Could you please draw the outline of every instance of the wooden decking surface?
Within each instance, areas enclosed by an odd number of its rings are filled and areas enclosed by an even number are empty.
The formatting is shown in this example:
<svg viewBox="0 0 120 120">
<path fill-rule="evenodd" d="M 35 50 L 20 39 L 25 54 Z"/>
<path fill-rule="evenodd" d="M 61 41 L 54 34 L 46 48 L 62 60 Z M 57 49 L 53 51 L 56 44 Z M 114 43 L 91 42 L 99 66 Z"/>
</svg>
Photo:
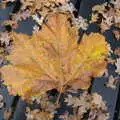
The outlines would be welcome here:
<svg viewBox="0 0 120 120">
<path fill-rule="evenodd" d="M 97 78 L 93 81 L 93 85 L 91 91 L 93 92 L 97 92 L 103 96 L 104 100 L 106 100 L 109 107 L 109 111 L 111 114 L 111 116 L 109 120 L 117 120 L 118 112 L 115 110 L 119 110 L 119 108 L 120 106 L 118 101 L 116 101 L 120 99 L 119 90 L 119 84 L 117 85 L 117 89 L 115 90 L 109 89 L 111 88 L 106 88 L 105 85 L 104 85 L 107 80 L 107 79 L 103 77 L 101 78 Z M 17 96 L 10 96 L 7 91 L 7 90 L 4 86 L 0 86 L 0 93 L 1 91 L 4 97 L 5 107 L 4 109 L 1 109 L 0 112 L 0 120 L 4 120 L 3 115 L 5 109 L 6 108 L 12 108 L 12 115 L 11 115 L 9 120 L 25 120 L 25 116 L 24 111 L 25 111 L 26 103 L 23 101 Z M 89 18 L 89 14 L 90 16 L 92 6 L 96 4 L 105 2 L 105 0 L 79 0 L 77 1 L 73 0 L 75 3 L 78 10 L 79 8 L 79 14 L 86 18 Z M 23 32 L 29 34 L 31 34 L 32 28 L 32 24 L 30 27 L 29 23 L 34 24 L 34 22 L 30 19 L 28 19 L 24 21 L 19 23 L 19 26 L 17 30 L 15 31 Z M 0 21 L 3 21 L 4 19 L 8 19 L 8 16 L 12 11 L 14 7 L 13 5 L 3 10 L 1 8 L 0 13 Z M 109 40 L 109 41 L 113 47 L 116 46 L 113 35 L 112 35 L 111 31 L 106 31 L 108 32 L 104 33 L 105 35 Z M 92 31 L 93 32 L 98 31 L 98 27 L 94 24 L 89 27 L 88 31 Z M 115 67 L 111 65 L 108 66 L 109 72 L 111 74 L 115 74 L 114 71 Z M 5 28 L 0 27 L 0 30 L 2 30 Z M 119 45 L 120 47 L 120 44 L 118 44 Z M 116 104 L 117 102 L 117 106 Z M 119 99 L 118 98 L 119 96 Z"/>
</svg>

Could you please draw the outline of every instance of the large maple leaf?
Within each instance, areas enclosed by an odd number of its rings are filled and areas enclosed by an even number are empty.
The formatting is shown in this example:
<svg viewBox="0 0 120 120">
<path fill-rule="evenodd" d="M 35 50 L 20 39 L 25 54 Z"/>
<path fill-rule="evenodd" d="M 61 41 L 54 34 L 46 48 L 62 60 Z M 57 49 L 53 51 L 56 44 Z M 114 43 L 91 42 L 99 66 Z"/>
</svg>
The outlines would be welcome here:
<svg viewBox="0 0 120 120">
<path fill-rule="evenodd" d="M 69 85 L 74 88 L 89 89 L 91 77 L 95 77 L 99 75 L 104 71 L 106 67 L 106 63 L 105 58 L 107 57 L 108 51 L 107 44 L 105 40 L 104 36 L 97 33 L 92 33 L 89 35 L 84 35 L 79 45 L 77 42 L 78 40 L 78 33 L 76 28 L 70 25 L 68 18 L 70 17 L 68 14 L 56 13 L 53 14 L 48 16 L 48 22 L 43 25 L 42 29 L 37 33 L 35 33 L 31 36 L 26 35 L 21 33 L 12 33 L 13 40 L 14 40 L 13 44 L 13 48 L 10 55 L 6 58 L 10 61 L 10 64 L 2 67 L 1 70 L 4 81 L 5 79 L 4 85 L 10 86 L 13 94 L 18 94 L 24 97 L 35 95 L 39 95 L 41 93 L 51 89 L 56 88 L 59 90 L 64 86 Z"/>
</svg>

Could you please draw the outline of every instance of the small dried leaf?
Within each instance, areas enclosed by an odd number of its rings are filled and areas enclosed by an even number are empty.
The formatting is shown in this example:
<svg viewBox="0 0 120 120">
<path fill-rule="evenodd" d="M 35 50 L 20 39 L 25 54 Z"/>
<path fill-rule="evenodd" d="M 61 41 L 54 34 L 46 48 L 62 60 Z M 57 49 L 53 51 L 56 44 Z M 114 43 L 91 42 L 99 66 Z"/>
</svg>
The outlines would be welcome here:
<svg viewBox="0 0 120 120">
<path fill-rule="evenodd" d="M 10 109 L 5 109 L 4 112 L 4 120 L 9 120 L 12 113 L 12 110 Z"/>
<path fill-rule="evenodd" d="M 52 120 L 53 115 L 47 112 L 42 112 L 38 109 L 30 110 L 28 107 L 27 109 L 26 113 L 27 111 L 26 115 L 27 119 L 25 120 Z"/>
<path fill-rule="evenodd" d="M 115 2 L 113 2 L 113 8 L 112 5 L 106 2 L 100 5 L 96 5 L 92 8 L 93 14 L 92 12 L 92 17 L 91 22 L 98 22 L 101 28 L 101 32 L 105 32 L 103 31 L 110 29 L 111 26 L 114 25 L 119 28 L 120 24 L 120 9 L 117 7 L 116 2 L 120 1 L 119 0 Z M 118 5 L 119 7 L 119 4 Z"/>
<path fill-rule="evenodd" d="M 118 58 L 115 64 L 116 66 L 117 67 L 115 73 L 116 71 L 119 75 L 120 73 L 120 58 Z"/>
<path fill-rule="evenodd" d="M 120 56 L 120 47 L 119 47 L 114 50 L 114 54 Z"/>
<path fill-rule="evenodd" d="M 111 74 L 111 76 L 109 76 L 108 83 L 107 81 L 106 86 L 111 88 L 114 89 L 116 88 L 116 83 L 117 85 L 118 78 L 114 78 Z"/>
<path fill-rule="evenodd" d="M 104 102 L 101 95 L 100 97 L 100 95 L 96 93 L 89 94 L 86 92 L 82 92 L 84 93 L 80 94 L 80 96 L 76 96 L 68 95 L 68 96 L 65 100 L 66 103 L 67 101 L 68 105 L 71 105 L 73 109 L 73 115 L 74 117 L 81 116 L 81 119 L 84 115 L 85 113 L 86 115 L 89 109 L 90 112 L 88 120 L 95 120 L 95 117 L 96 118 L 101 118 L 98 116 L 102 115 L 104 119 L 104 120 L 108 120 L 106 119 L 110 117 L 109 116 L 107 112 L 107 108 L 105 100 Z M 70 118 L 67 114 L 66 114 L 61 117 L 65 118 L 63 117 L 68 118 L 66 117 Z M 97 120 L 98 120 L 100 119 L 96 119 Z M 64 119 L 66 120 L 68 119 Z M 78 118 L 77 120 L 79 120 Z"/>
<path fill-rule="evenodd" d="M 119 40 L 120 38 L 120 31 L 116 30 L 114 30 L 112 31 L 115 36 L 116 40 Z"/>
</svg>

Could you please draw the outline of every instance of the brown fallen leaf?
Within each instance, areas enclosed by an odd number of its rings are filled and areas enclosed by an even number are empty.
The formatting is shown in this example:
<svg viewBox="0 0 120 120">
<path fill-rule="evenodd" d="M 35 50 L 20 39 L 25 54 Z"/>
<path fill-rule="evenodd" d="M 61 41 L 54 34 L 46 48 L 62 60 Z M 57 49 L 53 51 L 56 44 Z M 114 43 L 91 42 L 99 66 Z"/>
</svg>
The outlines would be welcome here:
<svg viewBox="0 0 120 120">
<path fill-rule="evenodd" d="M 114 50 L 114 54 L 120 56 L 120 47 L 119 47 Z"/>
<path fill-rule="evenodd" d="M 52 120 L 53 118 L 53 117 L 52 113 L 47 112 L 43 112 L 38 109 L 30 110 L 30 109 L 28 106 L 26 109 L 26 118 L 27 116 L 26 120 Z"/>
<path fill-rule="evenodd" d="M 80 115 L 78 114 L 77 114 L 72 115 L 70 114 L 66 111 L 64 114 L 59 116 L 60 119 L 65 120 L 82 120 Z"/>
<path fill-rule="evenodd" d="M 93 6 L 92 11 L 92 15 L 91 22 L 95 22 L 99 23 L 99 25 L 101 29 L 101 31 L 102 33 L 107 30 L 110 29 L 111 26 L 113 25 L 118 28 L 120 27 L 120 10 L 118 6 L 120 5 L 118 3 L 116 6 L 116 2 L 117 4 L 119 0 L 115 2 L 115 0 L 112 5 L 110 3 L 106 2 L 102 4 Z M 114 33 L 117 34 L 119 33 Z M 116 37 L 118 37 L 117 35 Z"/>
<path fill-rule="evenodd" d="M 120 31 L 116 30 L 114 30 L 112 31 L 117 41 L 119 41 L 120 37 Z"/>
<path fill-rule="evenodd" d="M 112 88 L 112 89 L 116 89 L 117 81 L 118 83 L 118 78 L 117 77 L 113 77 L 111 74 L 108 79 L 108 83 L 107 81 L 106 86 Z"/>
<path fill-rule="evenodd" d="M 109 116 L 110 118 L 108 111 L 107 113 L 108 108 L 106 103 L 107 102 L 103 100 L 102 96 L 97 93 L 94 93 L 90 94 L 86 91 L 84 91 L 84 92 L 79 95 L 80 96 L 76 96 L 69 94 L 68 93 L 68 97 L 66 97 L 64 102 L 66 102 L 69 107 L 71 106 L 73 110 L 73 117 L 74 118 L 70 119 L 72 116 L 69 115 L 71 114 L 66 114 L 65 112 L 65 114 L 60 116 L 60 118 L 63 118 L 63 120 L 82 120 L 84 119 L 84 115 L 88 113 L 89 110 L 89 115 L 87 119 L 90 120 L 108 120 Z M 101 117 L 99 116 L 104 116 L 102 117 L 104 118 L 100 119 Z"/>
<path fill-rule="evenodd" d="M 5 109 L 4 112 L 4 120 L 9 120 L 11 116 L 12 112 L 13 111 L 9 108 L 10 109 Z"/>
<path fill-rule="evenodd" d="M 56 4 L 58 7 L 60 2 L 61 5 L 66 4 L 67 4 L 67 0 L 22 0 L 21 3 L 22 1 L 22 5 L 21 9 L 24 10 L 28 8 L 30 9 L 28 10 L 30 10 L 32 14 L 36 13 L 36 10 L 40 12 L 42 15 L 43 16 L 45 16 L 44 13 L 45 15 L 47 11 L 47 13 L 50 12 L 52 9 L 54 5 L 55 8 Z"/>
<path fill-rule="evenodd" d="M 10 55 L 7 58 L 11 64 L 2 67 L 1 70 L 4 81 L 5 80 L 4 84 L 11 87 L 10 88 L 12 94 L 18 94 L 25 98 L 35 95 L 39 95 L 51 89 L 56 88 L 60 91 L 64 86 L 69 85 L 75 88 L 88 89 L 90 85 L 91 77 L 95 77 L 102 74 L 106 67 L 106 63 L 105 58 L 107 57 L 108 51 L 107 43 L 104 36 L 97 33 L 92 33 L 89 35 L 84 35 L 80 44 L 77 44 L 78 37 L 78 32 L 76 28 L 71 26 L 68 20 L 70 16 L 69 14 L 55 13 L 48 16 L 48 22 L 45 24 L 43 24 L 42 30 L 30 36 L 20 33 L 12 33 L 13 41 L 13 48 Z"/>
</svg>

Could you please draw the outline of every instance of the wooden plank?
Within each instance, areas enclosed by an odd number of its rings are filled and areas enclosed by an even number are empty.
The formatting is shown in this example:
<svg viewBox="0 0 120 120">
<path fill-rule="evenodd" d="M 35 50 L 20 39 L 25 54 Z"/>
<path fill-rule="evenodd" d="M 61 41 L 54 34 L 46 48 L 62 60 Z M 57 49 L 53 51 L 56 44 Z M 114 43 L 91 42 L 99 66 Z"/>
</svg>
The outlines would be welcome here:
<svg viewBox="0 0 120 120">
<path fill-rule="evenodd" d="M 30 35 L 32 35 L 33 27 L 35 24 L 35 23 L 32 18 L 27 18 L 27 19 L 20 22 L 18 22 L 18 28 L 14 31 L 24 33 Z"/>
<path fill-rule="evenodd" d="M 5 109 L 9 109 L 11 106 L 14 100 L 14 96 L 9 95 L 6 87 L 2 85 L 0 85 L 0 92 L 3 96 L 4 100 L 4 104 L 5 104 L 4 108 L 0 109 L 0 120 L 3 120 L 4 116 L 3 117 L 4 111 Z M 14 6 L 12 5 L 10 6 L 8 6 L 5 8 L 4 9 L 0 8 L 0 31 L 4 30 L 5 29 L 2 25 L 1 27 L 1 23 L 5 20 L 9 19 L 9 15 L 12 11 Z"/>
<path fill-rule="evenodd" d="M 5 27 L 1 26 L 1 23 L 5 20 L 9 19 L 9 14 L 12 12 L 14 5 L 10 5 L 12 6 L 9 6 L 5 8 L 4 9 L 0 8 L 0 31 L 4 30 L 4 28 Z"/>
<path fill-rule="evenodd" d="M 110 1 L 108 0 L 82 0 L 80 5 L 79 14 L 85 18 L 89 18 L 90 15 L 92 11 L 91 11 L 93 6 L 97 4 L 101 4 L 105 2 L 106 1 Z"/>
<path fill-rule="evenodd" d="M 7 90 L 5 86 L 1 85 L 0 87 L 0 91 L 2 94 L 4 99 L 4 103 L 5 105 L 0 111 L 0 120 L 3 120 L 4 116 L 4 110 L 6 109 L 10 109 L 14 100 L 14 96 L 9 95 Z"/>
<path fill-rule="evenodd" d="M 105 83 L 107 82 L 107 78 L 103 77 L 101 78 L 97 78 L 93 81 L 92 92 L 96 92 L 100 94 L 107 103 L 108 107 L 108 112 L 109 112 L 111 116 L 109 120 L 113 120 L 114 117 L 114 115 L 116 104 L 119 88 L 119 83 L 116 89 L 114 90 L 110 88 L 105 87 Z M 109 1 L 107 0 L 82 0 L 79 12 L 79 14 L 85 18 L 89 19 L 91 12 L 92 8 L 94 5 L 104 3 L 105 1 Z M 116 46 L 116 44 L 113 36 L 111 30 L 104 33 L 104 34 L 106 37 L 108 41 L 112 46 L 112 48 L 115 48 Z M 99 30 L 98 26 L 95 24 L 91 24 L 88 29 L 88 32 L 98 32 Z M 109 74 L 114 75 L 115 75 L 115 66 L 109 65 L 108 70 L 109 68 Z M 115 119 L 114 120 L 118 120 L 116 119 Z"/>
<path fill-rule="evenodd" d="M 16 107 L 15 114 L 14 112 L 13 120 L 25 120 L 26 117 L 25 116 L 26 103 L 22 100 L 20 99 Z"/>
<path fill-rule="evenodd" d="M 108 120 L 113 120 L 114 112 L 116 104 L 117 97 L 119 89 L 118 90 L 118 86 L 116 90 L 113 90 L 105 87 L 104 85 L 107 80 L 106 78 L 98 78 L 100 79 L 95 79 L 93 83 L 92 92 L 97 92 L 103 96 L 104 100 L 105 100 L 108 102 L 109 110 L 110 114 L 111 112 L 111 118 Z M 17 99 L 12 96 L 8 95 L 8 93 L 6 89 L 7 88 L 2 87 L 2 91 L 6 105 L 6 107 L 10 107 L 12 106 L 14 110 L 12 111 L 15 111 L 12 119 L 15 120 L 23 120 L 25 119 L 25 115 L 24 115 L 26 103 L 25 103 L 21 100 L 20 100 L 16 102 L 15 102 L 16 100 Z M 81 3 L 79 11 L 79 14 L 86 18 L 89 18 L 89 14 L 90 16 L 92 6 L 98 3 L 102 3 L 106 1 L 104 0 L 79 0 L 79 2 L 77 2 L 76 7 L 78 7 L 78 4 Z M 19 26 L 17 30 L 15 31 L 19 32 L 23 32 L 29 34 L 33 33 L 32 32 L 32 28 L 34 24 L 34 22 L 30 19 L 28 19 L 24 21 L 19 23 Z M 6 17 L 4 18 L 7 18 L 9 13 L 9 9 L 6 9 L 6 11 L 0 11 L 0 16 L 4 15 L 5 13 Z M 98 31 L 98 27 L 94 25 L 92 26 L 90 26 L 92 27 L 88 29 L 91 31 Z M 0 120 L 3 120 L 3 114 L 4 110 L 2 110 L 4 109 L 0 110 Z M 113 68 L 110 67 L 109 69 L 112 71 L 113 71 Z M 31 23 L 31 27 L 30 25 Z M 108 35 L 109 37 L 109 34 Z M 13 107 L 14 106 L 16 107 Z"/>
<path fill-rule="evenodd" d="M 92 92 L 96 92 L 100 94 L 101 96 L 102 94 L 103 100 L 105 100 L 107 102 L 108 110 L 109 114 L 110 112 L 110 116 L 109 120 L 113 120 L 114 116 L 115 106 L 116 108 L 116 102 L 118 94 L 119 87 L 118 89 L 119 84 L 115 90 L 114 90 L 110 88 L 105 87 L 105 83 L 107 82 L 107 78 L 102 77 L 104 78 L 95 79 L 93 85 Z M 116 118 L 115 120 L 117 120 Z"/>
<path fill-rule="evenodd" d="M 116 107 L 114 112 L 114 116 L 113 120 L 120 120 L 120 84 L 119 87 L 119 91 L 117 100 Z"/>
</svg>

